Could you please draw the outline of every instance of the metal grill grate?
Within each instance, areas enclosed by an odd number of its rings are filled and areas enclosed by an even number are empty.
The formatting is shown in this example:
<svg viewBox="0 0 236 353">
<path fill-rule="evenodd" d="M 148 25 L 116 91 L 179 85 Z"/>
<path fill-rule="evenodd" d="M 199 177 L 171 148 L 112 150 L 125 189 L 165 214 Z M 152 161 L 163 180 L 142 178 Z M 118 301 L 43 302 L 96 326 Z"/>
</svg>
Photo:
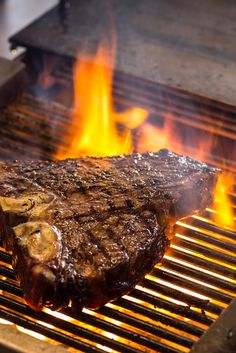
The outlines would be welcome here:
<svg viewBox="0 0 236 353">
<path fill-rule="evenodd" d="M 57 341 L 86 352 L 95 351 L 99 353 L 102 349 L 101 345 L 120 352 L 187 352 L 197 338 L 201 335 L 228 304 L 235 295 L 236 269 L 235 265 L 236 257 L 226 252 L 225 248 L 230 247 L 230 251 L 235 253 L 236 245 L 235 235 L 228 231 L 224 231 L 224 239 L 220 240 L 215 237 L 223 232 L 219 229 L 213 237 L 209 233 L 203 221 L 190 218 L 186 226 L 182 223 L 178 225 L 177 236 L 170 250 L 166 255 L 161 266 L 156 267 L 129 296 L 124 297 L 94 313 L 87 310 L 76 316 L 69 308 L 61 311 L 68 317 L 62 318 L 54 317 L 52 312 L 42 313 L 36 313 L 21 301 L 22 293 L 14 278 L 14 271 L 6 265 L 11 263 L 11 257 L 1 249 L 0 256 L 1 263 L 0 270 L 1 277 L 0 286 L 3 292 L 0 297 L 0 316 L 16 324 L 42 334 Z M 191 226 L 191 221 L 198 221 L 199 230 L 195 231 L 195 226 Z M 181 238 L 182 233 L 191 238 L 187 240 Z M 205 245 L 197 243 L 204 238 Z M 53 328 L 47 327 L 46 323 L 54 326 Z M 216 246 L 217 250 L 212 251 L 212 246 Z M 205 296 L 204 300 L 200 295 Z"/>
<path fill-rule="evenodd" d="M 15 278 L 11 265 L 11 256 L 5 253 L 4 249 L 0 248 L 0 317 L 20 326 L 41 334 L 57 343 L 61 343 L 83 352 L 147 352 L 174 353 L 189 352 L 192 345 L 214 321 L 236 295 L 236 235 L 232 230 L 218 227 L 213 220 L 213 210 L 209 209 L 201 217 L 193 216 L 177 224 L 175 240 L 163 260 L 131 293 L 95 312 L 84 310 L 79 314 L 73 313 L 70 308 L 62 310 L 59 316 L 49 310 L 39 313 L 33 311 L 22 301 L 22 292 Z M 148 108 L 151 113 L 150 122 L 161 125 L 166 118 L 174 120 L 177 129 L 183 133 L 183 137 L 194 130 L 199 138 L 205 133 L 214 132 L 218 144 L 222 142 L 224 149 L 229 147 L 229 161 L 224 161 L 221 155 L 211 152 L 210 160 L 212 164 L 222 165 L 223 161 L 226 169 L 235 171 L 232 150 L 236 140 L 236 126 L 234 125 L 235 109 L 195 97 L 189 98 L 186 94 L 121 75 L 117 75 L 114 87 L 115 98 L 117 106 L 122 109 L 134 104 Z M 31 93 L 26 93 L 0 111 L 1 130 L 0 135 L 0 157 L 5 159 L 28 158 L 51 158 L 62 136 L 70 115 L 69 109 L 60 104 Z M 61 80 L 63 76 L 67 83 L 71 72 L 66 67 L 55 74 Z M 236 206 L 235 187 L 230 196 L 235 212 Z M 198 146 L 195 140 L 186 147 L 190 151 Z"/>
</svg>

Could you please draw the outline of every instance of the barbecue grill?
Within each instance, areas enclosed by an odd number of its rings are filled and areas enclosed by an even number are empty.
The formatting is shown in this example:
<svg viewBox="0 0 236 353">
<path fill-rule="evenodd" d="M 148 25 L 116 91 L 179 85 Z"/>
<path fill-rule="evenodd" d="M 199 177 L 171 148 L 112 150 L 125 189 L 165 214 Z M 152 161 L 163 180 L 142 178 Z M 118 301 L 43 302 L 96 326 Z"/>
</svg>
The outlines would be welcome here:
<svg viewBox="0 0 236 353">
<path fill-rule="evenodd" d="M 202 216 L 193 216 L 178 222 L 176 226 L 176 236 L 161 263 L 156 266 L 131 293 L 96 311 L 85 309 L 77 315 L 68 307 L 57 313 L 47 310 L 43 312 L 35 312 L 24 303 L 21 290 L 11 266 L 11 256 L 5 252 L 0 243 L 0 323 L 4 330 L 0 331 L 0 352 L 28 352 L 27 341 L 17 330 L 25 330 L 35 337 L 32 342 L 35 351 L 56 352 L 122 352 L 133 353 L 143 352 L 178 353 L 189 352 L 194 343 L 199 343 L 194 352 L 217 352 L 203 347 L 211 347 L 212 341 L 216 341 L 220 352 L 234 352 L 236 322 L 232 318 L 236 303 L 230 304 L 236 293 L 236 239 L 235 228 L 220 227 L 214 220 L 215 209 L 206 209 Z M 12 45 L 26 45 L 28 49 L 21 61 L 24 61 L 31 78 L 28 82 L 28 87 L 17 92 L 17 98 L 6 99 L 4 106 L 0 109 L 0 159 L 52 159 L 70 121 L 71 105 L 72 69 L 75 51 L 69 52 L 64 48 L 62 53 L 54 45 L 51 53 L 33 42 L 28 43 L 30 28 L 11 38 Z M 118 111 L 137 105 L 150 111 L 149 123 L 160 128 L 168 119 L 179 137 L 176 143 L 176 151 L 180 148 L 187 154 L 194 155 L 204 137 L 210 133 L 214 136 L 214 142 L 205 158 L 207 162 L 233 174 L 235 180 L 236 163 L 235 159 L 236 143 L 235 107 L 164 85 L 155 83 L 150 80 L 122 72 L 118 70 L 115 75 L 113 90 L 115 103 Z M 41 70 L 45 55 L 55 55 L 55 64 L 50 72 L 53 85 L 46 90 L 42 89 L 33 78 Z M 38 26 L 47 22 L 48 17 L 59 13 L 62 23 L 61 32 L 68 35 L 66 1 L 32 26 Z M 236 203 L 236 179 L 232 190 L 228 193 L 235 215 Z M 214 335 L 214 325 L 221 324 L 223 334 L 219 337 Z M 138 131 L 133 131 L 134 147 L 139 137 Z M 63 53 L 63 59 L 58 59 L 58 55 Z M 202 345 L 200 338 L 205 334 Z M 225 308 L 229 313 L 222 313 Z"/>
</svg>

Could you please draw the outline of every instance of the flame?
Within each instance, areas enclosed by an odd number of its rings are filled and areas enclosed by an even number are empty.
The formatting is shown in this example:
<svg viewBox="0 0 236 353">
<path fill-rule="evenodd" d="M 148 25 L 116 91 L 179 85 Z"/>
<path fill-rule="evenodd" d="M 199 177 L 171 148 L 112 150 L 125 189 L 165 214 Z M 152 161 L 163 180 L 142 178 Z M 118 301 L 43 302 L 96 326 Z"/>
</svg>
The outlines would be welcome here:
<svg viewBox="0 0 236 353">
<path fill-rule="evenodd" d="M 232 205 L 228 196 L 234 183 L 234 179 L 233 175 L 229 174 L 222 174 L 219 178 L 216 186 L 215 195 L 215 208 L 216 212 L 214 214 L 214 219 L 217 224 L 223 227 L 226 227 L 230 229 L 235 229 L 235 226 L 233 210 Z"/>
<path fill-rule="evenodd" d="M 142 153 L 143 152 L 150 151 L 154 152 L 158 151 L 163 148 L 167 148 L 179 152 L 177 153 L 182 153 L 182 149 L 180 144 L 180 140 L 177 134 L 175 134 L 175 129 L 174 124 L 171 120 L 165 119 L 163 127 L 155 127 L 151 124 L 147 122 L 140 127 L 139 132 L 138 151 Z"/>
<path fill-rule="evenodd" d="M 170 111 L 164 114 L 163 124 L 161 127 L 157 127 L 150 123 L 146 122 L 140 126 L 139 131 L 139 138 L 137 150 L 140 152 L 145 152 L 149 151 L 156 152 L 163 148 L 166 148 L 174 151 L 180 154 L 184 154 L 196 159 L 206 162 L 208 162 L 208 154 L 211 150 L 214 144 L 214 136 L 210 129 L 206 135 L 201 136 L 201 138 L 195 135 L 196 136 L 187 135 L 180 129 L 175 116 Z M 190 145 L 189 140 L 193 139 L 196 146 L 193 150 L 187 145 Z"/>
<path fill-rule="evenodd" d="M 185 154 L 204 162 L 210 162 L 208 155 L 213 147 L 215 142 L 213 133 L 209 130 L 208 134 L 202 139 L 196 140 L 197 149 L 193 150 L 188 150 L 186 147 L 183 139 L 176 130 L 176 124 L 170 113 L 167 113 L 162 127 L 156 127 L 147 122 L 140 127 L 139 131 L 138 152 L 157 151 L 163 148 L 167 148 L 181 154 Z M 234 179 L 232 175 L 224 173 L 219 178 L 215 189 L 214 200 L 214 209 L 208 209 L 212 214 L 214 222 L 219 226 L 235 230 L 235 222 L 234 218 L 233 207 L 229 197 L 230 191 L 234 184 Z M 220 166 L 224 168 L 224 165 Z"/>
<path fill-rule="evenodd" d="M 138 152 L 157 151 L 164 147 L 181 154 L 185 154 L 202 161 L 209 162 L 209 154 L 216 144 L 213 127 L 209 127 L 200 137 L 196 135 L 192 136 L 181 132 L 179 125 L 183 123 L 182 118 L 175 115 L 171 110 L 164 115 L 163 126 L 158 127 L 146 121 L 148 113 L 145 109 L 138 107 L 133 107 L 122 113 L 116 111 L 113 104 L 112 96 L 113 71 L 115 59 L 115 37 L 114 35 L 110 49 L 104 40 L 94 56 L 81 56 L 74 66 L 74 108 L 72 112 L 70 128 L 63 143 L 59 148 L 56 154 L 56 159 L 73 158 L 84 156 L 112 156 L 127 153 L 131 153 L 134 149 L 132 138 L 132 129 L 138 129 L 138 140 L 135 146 Z M 213 218 L 217 225 L 233 229 L 234 225 L 233 213 L 227 193 L 233 182 L 231 177 L 221 176 L 216 187 L 214 209 L 210 209 Z M 193 137 L 195 148 L 191 149 L 186 146 Z M 190 125 L 196 128 L 201 128 L 201 122 L 195 121 Z"/>
<path fill-rule="evenodd" d="M 84 57 L 77 61 L 74 72 L 74 108 L 72 118 L 71 130 L 64 144 L 57 153 L 56 158 L 59 159 L 82 156 L 107 156 L 118 155 L 124 153 L 129 153 L 133 151 L 131 131 L 143 122 L 147 118 L 148 112 L 141 108 L 135 107 L 123 113 L 117 113 L 113 107 L 112 98 L 112 80 L 113 76 L 112 69 L 112 51 L 109 51 L 105 45 L 101 45 L 98 49 L 95 57 Z M 120 123 L 120 129 L 117 127 Z"/>
</svg>

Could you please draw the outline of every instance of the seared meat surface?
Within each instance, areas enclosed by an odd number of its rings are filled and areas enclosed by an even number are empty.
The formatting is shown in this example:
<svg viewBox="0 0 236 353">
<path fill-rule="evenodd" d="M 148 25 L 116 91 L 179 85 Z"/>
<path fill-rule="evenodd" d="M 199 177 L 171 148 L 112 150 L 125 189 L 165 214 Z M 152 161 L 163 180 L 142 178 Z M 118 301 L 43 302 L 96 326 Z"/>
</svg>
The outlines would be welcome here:
<svg viewBox="0 0 236 353">
<path fill-rule="evenodd" d="M 57 309 L 71 302 L 73 308 L 79 311 L 82 307 L 97 308 L 131 290 L 152 268 L 163 256 L 173 232 L 173 225 L 178 219 L 202 210 L 211 204 L 218 171 L 204 164 L 162 149 L 157 153 L 133 154 L 124 156 L 101 158 L 84 158 L 59 161 L 24 161 L 0 162 L 0 230 L 4 245 L 13 255 L 13 266 L 21 283 L 26 301 L 32 307 L 38 310 L 46 306 Z"/>
</svg>

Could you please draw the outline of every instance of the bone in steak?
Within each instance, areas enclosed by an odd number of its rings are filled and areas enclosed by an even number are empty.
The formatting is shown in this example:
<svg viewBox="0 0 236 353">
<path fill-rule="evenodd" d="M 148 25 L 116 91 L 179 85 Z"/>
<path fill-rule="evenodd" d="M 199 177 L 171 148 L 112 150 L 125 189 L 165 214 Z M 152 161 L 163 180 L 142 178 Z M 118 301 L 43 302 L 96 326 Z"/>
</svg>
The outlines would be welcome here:
<svg viewBox="0 0 236 353">
<path fill-rule="evenodd" d="M 176 220 L 204 209 L 211 204 L 213 191 L 217 178 L 218 170 L 191 159 L 162 149 L 157 153 L 133 154 L 124 156 L 101 158 L 85 158 L 60 161 L 24 161 L 0 162 L 0 230 L 4 245 L 13 255 L 13 266 L 20 281 L 27 304 L 38 310 L 46 306 L 57 309 L 71 302 L 73 308 L 78 310 L 84 307 L 97 308 L 131 290 L 152 268 L 163 256 L 173 232 L 173 226 Z"/>
</svg>

